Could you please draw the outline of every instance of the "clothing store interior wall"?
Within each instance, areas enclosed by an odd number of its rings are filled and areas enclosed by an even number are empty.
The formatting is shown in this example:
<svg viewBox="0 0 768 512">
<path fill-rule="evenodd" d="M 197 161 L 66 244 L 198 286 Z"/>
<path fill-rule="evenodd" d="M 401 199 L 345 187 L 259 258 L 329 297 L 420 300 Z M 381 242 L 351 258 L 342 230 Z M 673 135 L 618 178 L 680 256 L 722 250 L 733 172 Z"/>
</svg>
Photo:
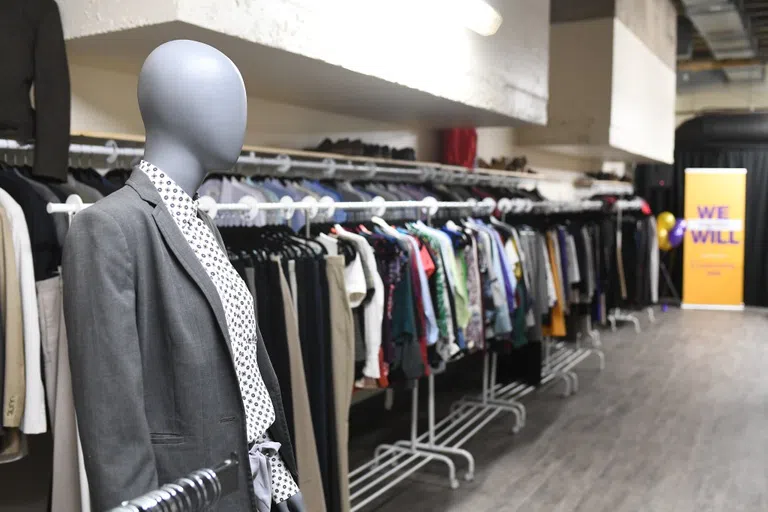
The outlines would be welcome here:
<svg viewBox="0 0 768 512">
<path fill-rule="evenodd" d="M 758 0 L 377 0 L 256 0 L 222 3 L 209 0 L 0 0 L 0 321 L 0 511 L 245 511 L 336 512 L 550 510 L 766 510 L 767 441 L 762 410 L 768 349 L 761 341 L 768 304 L 766 237 L 768 61 L 768 6 Z"/>
</svg>

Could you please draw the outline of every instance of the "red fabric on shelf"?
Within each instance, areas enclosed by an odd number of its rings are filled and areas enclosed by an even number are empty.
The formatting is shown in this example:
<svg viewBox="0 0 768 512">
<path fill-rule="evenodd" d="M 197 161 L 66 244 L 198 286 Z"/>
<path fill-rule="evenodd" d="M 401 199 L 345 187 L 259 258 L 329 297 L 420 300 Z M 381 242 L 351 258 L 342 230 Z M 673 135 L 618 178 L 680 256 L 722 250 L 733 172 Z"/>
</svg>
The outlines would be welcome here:
<svg viewBox="0 0 768 512">
<path fill-rule="evenodd" d="M 453 128 L 441 131 L 442 145 L 442 149 L 441 162 L 445 164 L 474 168 L 477 151 L 477 133 L 475 128 Z"/>
</svg>

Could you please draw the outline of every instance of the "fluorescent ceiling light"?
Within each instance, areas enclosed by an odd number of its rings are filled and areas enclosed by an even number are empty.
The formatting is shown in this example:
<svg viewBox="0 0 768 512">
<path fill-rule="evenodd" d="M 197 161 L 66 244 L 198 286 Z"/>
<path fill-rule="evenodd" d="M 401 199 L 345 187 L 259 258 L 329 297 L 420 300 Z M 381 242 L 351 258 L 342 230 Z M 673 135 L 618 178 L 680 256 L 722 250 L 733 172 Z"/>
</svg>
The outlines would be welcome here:
<svg viewBox="0 0 768 512">
<path fill-rule="evenodd" d="M 440 2 L 439 9 L 446 9 L 449 15 L 467 28 L 483 36 L 490 36 L 496 33 L 502 23 L 503 19 L 501 15 L 490 5 L 485 0 L 445 0 Z"/>
<path fill-rule="evenodd" d="M 326 0 L 328 5 L 323 14 L 334 20 L 341 17 L 350 21 L 367 17 L 374 16 L 377 22 L 396 24 L 400 27 L 407 25 L 409 30 L 425 31 L 425 29 L 434 33 L 454 30 L 460 27 L 471 30 L 482 36 L 490 36 L 495 34 L 501 26 L 503 19 L 500 13 L 486 1 L 482 0 L 388 0 L 387 2 L 367 0 Z M 424 35 L 429 38 L 430 32 Z"/>
</svg>

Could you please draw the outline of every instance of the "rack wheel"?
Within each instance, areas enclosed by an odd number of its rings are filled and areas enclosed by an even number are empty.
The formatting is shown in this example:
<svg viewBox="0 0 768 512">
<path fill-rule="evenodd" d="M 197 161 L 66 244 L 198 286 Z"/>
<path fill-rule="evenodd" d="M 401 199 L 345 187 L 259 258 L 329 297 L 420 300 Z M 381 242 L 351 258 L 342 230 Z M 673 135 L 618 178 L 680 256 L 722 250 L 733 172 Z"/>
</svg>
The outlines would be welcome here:
<svg viewBox="0 0 768 512">
<path fill-rule="evenodd" d="M 459 488 L 459 484 L 458 480 L 455 479 L 451 481 L 450 484 L 451 489 L 455 490 Z"/>
<path fill-rule="evenodd" d="M 474 473 L 470 472 L 467 472 L 464 477 L 465 481 L 469 482 L 474 480 Z"/>
</svg>

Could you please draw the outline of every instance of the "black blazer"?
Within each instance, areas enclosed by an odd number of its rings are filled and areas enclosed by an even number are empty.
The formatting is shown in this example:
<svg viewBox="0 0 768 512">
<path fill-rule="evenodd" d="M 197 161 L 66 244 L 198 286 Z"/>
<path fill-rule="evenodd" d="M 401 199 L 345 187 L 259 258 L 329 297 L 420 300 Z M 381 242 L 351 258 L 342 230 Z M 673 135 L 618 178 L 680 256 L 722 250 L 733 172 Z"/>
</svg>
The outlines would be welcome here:
<svg viewBox="0 0 768 512">
<path fill-rule="evenodd" d="M 224 309 L 214 285 L 180 231 L 148 177 L 135 169 L 126 186 L 75 216 L 65 244 L 63 262 L 64 304 L 75 404 L 94 510 L 107 510 L 199 468 L 215 466 L 234 452 L 239 456 L 239 491 L 222 500 L 216 510 L 238 512 L 256 509 L 248 453 L 244 410 L 233 362 Z M 282 445 L 280 454 L 297 482 L 296 468 L 279 387 L 261 333 L 257 332 L 259 368 L 275 408 L 276 420 L 270 430 L 271 437 Z M 200 214 L 222 243 L 217 230 L 206 215 Z"/>
<path fill-rule="evenodd" d="M 0 82 L 0 138 L 9 138 L 24 142 L 35 142 L 35 156 L 34 175 L 65 181 L 68 161 L 70 122 L 70 86 L 67 60 L 59 10 L 55 0 L 0 0 L 0 68 L 2 75 Z M 35 110 L 30 104 L 30 89 L 34 82 Z"/>
</svg>

